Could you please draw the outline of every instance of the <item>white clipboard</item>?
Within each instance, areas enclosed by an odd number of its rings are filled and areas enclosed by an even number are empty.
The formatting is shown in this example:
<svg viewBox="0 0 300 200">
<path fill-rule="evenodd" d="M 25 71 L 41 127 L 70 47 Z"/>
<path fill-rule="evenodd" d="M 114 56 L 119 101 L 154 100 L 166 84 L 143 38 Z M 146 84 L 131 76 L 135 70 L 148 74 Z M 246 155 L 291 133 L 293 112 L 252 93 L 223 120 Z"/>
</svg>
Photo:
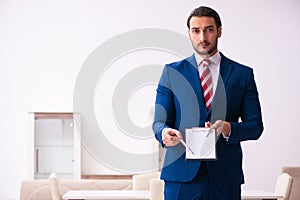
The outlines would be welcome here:
<svg viewBox="0 0 300 200">
<path fill-rule="evenodd" d="M 186 129 L 186 159 L 192 159 L 211 160 L 215 160 L 217 159 L 216 150 L 216 146 L 217 136 L 216 131 L 215 129 L 211 130 L 210 128 L 199 127 L 195 127 L 190 129 Z"/>
</svg>

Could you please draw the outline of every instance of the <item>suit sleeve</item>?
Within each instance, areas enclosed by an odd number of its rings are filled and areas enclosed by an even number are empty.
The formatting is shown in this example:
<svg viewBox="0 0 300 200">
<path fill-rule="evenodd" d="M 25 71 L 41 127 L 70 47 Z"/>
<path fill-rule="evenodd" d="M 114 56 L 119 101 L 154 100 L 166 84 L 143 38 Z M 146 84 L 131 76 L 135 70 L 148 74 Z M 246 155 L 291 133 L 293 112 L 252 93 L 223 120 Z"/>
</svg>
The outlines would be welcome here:
<svg viewBox="0 0 300 200">
<path fill-rule="evenodd" d="M 240 116 L 242 122 L 230 122 L 231 126 L 231 134 L 227 144 L 236 143 L 247 140 L 254 140 L 258 139 L 261 135 L 264 129 L 262 120 L 261 109 L 256 84 L 254 79 L 253 70 L 251 69 L 250 73 L 248 73 L 247 81 L 245 85 L 245 92 L 242 99 L 240 108 L 241 112 Z"/>
<path fill-rule="evenodd" d="M 158 85 L 157 90 L 155 106 L 154 120 L 153 125 L 152 127 L 156 138 L 160 143 L 163 147 L 164 146 L 162 140 L 162 131 L 164 128 L 173 127 L 174 121 L 174 114 L 175 110 L 174 105 L 174 97 L 173 93 L 171 89 L 169 77 L 168 72 L 168 67 L 167 64 L 164 68 L 163 72 Z"/>
</svg>

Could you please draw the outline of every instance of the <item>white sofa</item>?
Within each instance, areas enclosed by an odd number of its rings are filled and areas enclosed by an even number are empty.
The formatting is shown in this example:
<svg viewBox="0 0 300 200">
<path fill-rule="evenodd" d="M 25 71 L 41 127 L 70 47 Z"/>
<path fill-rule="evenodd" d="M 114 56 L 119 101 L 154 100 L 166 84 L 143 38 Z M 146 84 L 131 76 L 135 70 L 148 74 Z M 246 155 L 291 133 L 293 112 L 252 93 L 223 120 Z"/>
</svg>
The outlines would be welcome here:
<svg viewBox="0 0 300 200">
<path fill-rule="evenodd" d="M 70 190 L 132 190 L 132 180 L 60 180 L 58 185 L 60 194 L 63 194 Z M 48 179 L 43 180 L 31 180 L 23 181 L 21 187 L 20 196 L 20 200 L 52 200 L 50 188 L 50 184 Z"/>
<path fill-rule="evenodd" d="M 23 181 L 21 187 L 20 200 L 61 200 L 62 195 L 71 190 L 135 190 L 150 190 L 150 200 L 163 200 L 163 194 L 164 182 L 159 179 L 160 172 L 152 172 L 152 173 L 133 175 L 132 180 L 125 179 L 103 180 L 61 180 L 57 179 L 56 174 L 53 172 L 47 180 L 33 180 Z"/>
</svg>

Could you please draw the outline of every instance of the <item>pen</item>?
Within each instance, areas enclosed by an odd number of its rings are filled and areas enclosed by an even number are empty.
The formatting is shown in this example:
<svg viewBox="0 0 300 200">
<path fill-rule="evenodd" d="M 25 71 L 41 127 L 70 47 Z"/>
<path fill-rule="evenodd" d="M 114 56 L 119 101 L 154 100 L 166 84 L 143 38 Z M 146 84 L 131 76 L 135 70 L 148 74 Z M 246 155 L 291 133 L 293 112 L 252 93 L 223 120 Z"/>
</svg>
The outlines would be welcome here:
<svg viewBox="0 0 300 200">
<path fill-rule="evenodd" d="M 182 144 L 187 148 L 189 149 L 192 154 L 195 154 L 189 146 L 188 148 L 186 144 L 182 139 L 180 140 L 181 144 Z"/>
<path fill-rule="evenodd" d="M 207 137 L 211 134 L 209 133 L 213 133 L 215 131 L 213 130 L 209 130 L 206 136 Z"/>
<path fill-rule="evenodd" d="M 195 154 L 190 147 L 189 148 L 183 140 L 182 138 L 180 141 L 183 146 L 188 149 L 189 149 L 192 154 Z M 179 136 L 178 133 L 175 133 L 177 137 Z"/>
</svg>

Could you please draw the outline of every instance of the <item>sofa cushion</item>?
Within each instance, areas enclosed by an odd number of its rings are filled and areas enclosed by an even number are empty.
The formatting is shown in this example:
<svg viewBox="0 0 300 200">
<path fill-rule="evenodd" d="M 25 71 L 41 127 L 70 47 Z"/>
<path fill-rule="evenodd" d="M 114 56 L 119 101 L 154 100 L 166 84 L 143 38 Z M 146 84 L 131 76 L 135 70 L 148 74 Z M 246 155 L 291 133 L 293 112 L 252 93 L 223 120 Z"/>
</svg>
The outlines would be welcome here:
<svg viewBox="0 0 300 200">
<path fill-rule="evenodd" d="M 33 181 L 23 181 L 21 186 L 20 199 L 21 200 L 52 200 L 50 191 L 49 182 L 48 180 L 35 180 Z"/>
</svg>

